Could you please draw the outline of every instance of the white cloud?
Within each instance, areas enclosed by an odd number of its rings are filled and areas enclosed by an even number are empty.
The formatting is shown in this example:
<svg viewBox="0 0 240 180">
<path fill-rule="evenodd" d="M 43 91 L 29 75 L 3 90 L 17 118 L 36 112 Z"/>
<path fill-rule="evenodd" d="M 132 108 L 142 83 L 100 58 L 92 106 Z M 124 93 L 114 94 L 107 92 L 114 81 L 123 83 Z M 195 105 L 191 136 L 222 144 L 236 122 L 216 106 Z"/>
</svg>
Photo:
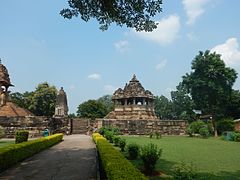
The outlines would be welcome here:
<svg viewBox="0 0 240 180">
<path fill-rule="evenodd" d="M 122 53 L 126 51 L 127 51 L 129 44 L 129 42 L 124 40 L 120 40 L 122 41 L 119 41 L 115 43 L 114 44 L 115 47 L 117 51 L 121 52 Z"/>
<path fill-rule="evenodd" d="M 87 77 L 90 79 L 95 80 L 99 80 L 101 78 L 100 74 L 94 73 L 95 74 L 91 74 Z"/>
<path fill-rule="evenodd" d="M 205 8 L 205 5 L 211 0 L 183 0 L 182 2 L 184 6 L 184 8 L 188 17 L 187 24 L 189 25 L 193 25 L 198 17 L 202 15 L 205 11 L 204 6 Z"/>
<path fill-rule="evenodd" d="M 161 61 L 160 63 L 156 65 L 156 70 L 160 70 L 166 66 L 167 62 L 166 58 L 165 60 Z"/>
<path fill-rule="evenodd" d="M 217 54 L 221 54 L 221 58 L 223 59 L 226 64 L 231 66 L 231 65 L 235 66 L 240 65 L 240 51 L 239 44 L 237 38 L 229 38 L 225 43 L 221 44 L 218 45 L 211 49 L 211 52 L 216 52 Z"/>
<path fill-rule="evenodd" d="M 70 85 L 69 89 L 72 90 L 76 89 L 76 86 L 74 85 Z"/>
<path fill-rule="evenodd" d="M 195 34 L 194 32 L 191 32 L 187 34 L 188 39 L 192 41 L 197 41 L 198 39 L 198 38 Z"/>
<path fill-rule="evenodd" d="M 159 21 L 157 21 L 158 24 L 156 29 L 151 32 L 140 32 L 134 31 L 136 35 L 137 35 L 142 38 L 148 40 L 158 43 L 162 45 L 170 44 L 171 43 L 177 38 L 179 30 L 180 30 L 180 23 L 179 16 L 175 15 L 171 15 L 167 18 L 163 18 Z"/>
<path fill-rule="evenodd" d="M 117 88 L 111 85 L 105 85 L 104 87 L 104 91 L 105 91 L 110 94 L 114 94 L 113 93 Z"/>
</svg>

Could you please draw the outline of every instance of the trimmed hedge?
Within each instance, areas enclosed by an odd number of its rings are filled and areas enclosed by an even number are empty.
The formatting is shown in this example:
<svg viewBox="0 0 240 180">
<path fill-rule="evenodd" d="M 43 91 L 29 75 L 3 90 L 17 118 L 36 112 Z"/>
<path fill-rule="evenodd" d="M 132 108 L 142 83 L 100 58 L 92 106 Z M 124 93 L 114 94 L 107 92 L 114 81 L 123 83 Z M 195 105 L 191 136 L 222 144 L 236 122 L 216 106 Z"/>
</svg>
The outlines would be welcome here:
<svg viewBox="0 0 240 180">
<path fill-rule="evenodd" d="M 29 132 L 25 130 L 21 130 L 16 132 L 15 142 L 16 144 L 28 141 Z"/>
<path fill-rule="evenodd" d="M 30 141 L 17 144 L 13 144 L 2 148 L 0 150 L 0 172 L 1 172 L 6 169 L 20 161 L 21 161 L 49 147 L 63 140 L 63 134 L 61 133 L 59 134 L 55 134 L 51 136 L 39 138 L 40 139 L 32 140 Z"/>
<path fill-rule="evenodd" d="M 93 139 L 95 142 L 97 146 L 97 150 L 98 150 L 101 161 L 101 164 L 105 172 L 106 176 L 107 179 L 112 180 L 118 179 L 119 180 L 126 180 L 124 179 L 133 180 L 146 180 L 147 178 L 132 164 L 117 150 L 107 141 L 104 137 L 97 133 L 93 133 Z"/>
</svg>

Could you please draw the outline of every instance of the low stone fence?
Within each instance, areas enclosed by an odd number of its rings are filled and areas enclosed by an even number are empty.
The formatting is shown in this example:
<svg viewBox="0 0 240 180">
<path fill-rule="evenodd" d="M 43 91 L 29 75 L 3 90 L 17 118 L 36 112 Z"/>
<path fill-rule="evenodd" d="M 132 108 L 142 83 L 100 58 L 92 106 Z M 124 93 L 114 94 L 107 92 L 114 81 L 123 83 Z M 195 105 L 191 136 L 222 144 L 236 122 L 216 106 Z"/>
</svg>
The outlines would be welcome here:
<svg viewBox="0 0 240 180">
<path fill-rule="evenodd" d="M 159 132 L 163 135 L 184 135 L 187 125 L 187 121 L 181 120 L 125 120 L 105 119 L 97 119 L 98 128 L 103 127 L 101 126 L 107 127 L 111 126 L 112 127 L 118 127 L 123 134 L 138 135 L 144 135 L 149 134 L 152 132 Z"/>
<path fill-rule="evenodd" d="M 5 137 L 7 138 L 11 138 L 15 137 L 15 132 L 18 130 L 25 130 L 29 131 L 29 136 L 30 138 L 34 137 L 38 137 L 42 136 L 42 133 L 45 128 L 49 129 L 51 133 L 55 133 L 62 132 L 66 134 L 70 133 L 70 120 L 67 118 L 50 118 L 38 116 L 17 117 L 7 117 L 1 116 L 0 119 L 0 126 L 4 127 L 5 131 Z"/>
</svg>

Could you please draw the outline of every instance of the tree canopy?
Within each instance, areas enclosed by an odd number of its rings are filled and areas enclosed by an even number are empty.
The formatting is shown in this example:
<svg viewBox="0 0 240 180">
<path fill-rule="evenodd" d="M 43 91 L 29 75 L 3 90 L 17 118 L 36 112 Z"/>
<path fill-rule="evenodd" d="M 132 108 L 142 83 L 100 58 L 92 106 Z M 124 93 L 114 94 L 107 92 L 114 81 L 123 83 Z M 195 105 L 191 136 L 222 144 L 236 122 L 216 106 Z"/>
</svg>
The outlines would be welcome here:
<svg viewBox="0 0 240 180">
<path fill-rule="evenodd" d="M 128 27 L 133 28 L 137 31 L 151 31 L 157 27 L 157 23 L 152 19 L 156 14 L 161 12 L 162 10 L 161 8 L 162 0 L 103 0 L 68 0 L 69 7 L 61 10 L 60 13 L 64 18 L 70 19 L 75 16 L 75 17 L 80 16 L 82 20 L 86 21 L 86 22 L 93 18 L 99 22 L 101 30 L 107 30 L 112 23 L 116 23 L 119 27 L 125 25 Z"/>
<path fill-rule="evenodd" d="M 204 52 L 199 51 L 199 53 L 192 62 L 191 73 L 183 76 L 183 84 L 187 89 L 191 96 L 197 108 L 201 110 L 206 114 L 211 114 L 213 119 L 215 129 L 215 133 L 217 132 L 216 129 L 215 118 L 223 112 L 225 112 L 226 104 L 229 100 L 231 96 L 232 91 L 232 87 L 237 77 L 236 71 L 232 68 L 226 67 L 224 62 L 221 58 L 219 54 L 211 53 L 208 50 Z"/>
</svg>

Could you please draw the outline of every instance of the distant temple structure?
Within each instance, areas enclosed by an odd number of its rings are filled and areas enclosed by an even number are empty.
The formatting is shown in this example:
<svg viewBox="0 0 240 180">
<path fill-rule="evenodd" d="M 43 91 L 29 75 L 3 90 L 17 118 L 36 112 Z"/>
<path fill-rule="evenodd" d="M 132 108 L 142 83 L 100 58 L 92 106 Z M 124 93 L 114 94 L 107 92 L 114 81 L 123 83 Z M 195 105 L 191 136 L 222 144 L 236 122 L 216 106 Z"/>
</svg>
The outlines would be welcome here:
<svg viewBox="0 0 240 180">
<path fill-rule="evenodd" d="M 63 87 L 62 86 L 57 95 L 56 101 L 55 112 L 54 117 L 67 117 L 68 115 L 68 109 L 67 100 L 67 96 L 64 90 L 63 91 Z"/>
<path fill-rule="evenodd" d="M 158 119 L 156 115 L 155 116 L 154 105 L 155 96 L 148 90 L 145 90 L 141 84 L 137 79 L 135 73 L 129 83 L 125 85 L 124 89 L 118 88 L 114 93 L 112 97 L 112 101 L 114 102 L 114 110 L 107 115 L 104 119 L 129 120 L 156 120 Z"/>
<path fill-rule="evenodd" d="M 9 97 L 10 90 L 9 92 L 8 89 L 8 88 L 13 85 L 11 84 L 7 68 L 1 63 L 1 58 L 0 61 L 0 116 L 11 117 L 17 117 L 22 116 L 20 117 L 26 116 L 33 115 L 32 113 L 25 109 L 19 107 L 12 102 L 11 101 Z"/>
</svg>

